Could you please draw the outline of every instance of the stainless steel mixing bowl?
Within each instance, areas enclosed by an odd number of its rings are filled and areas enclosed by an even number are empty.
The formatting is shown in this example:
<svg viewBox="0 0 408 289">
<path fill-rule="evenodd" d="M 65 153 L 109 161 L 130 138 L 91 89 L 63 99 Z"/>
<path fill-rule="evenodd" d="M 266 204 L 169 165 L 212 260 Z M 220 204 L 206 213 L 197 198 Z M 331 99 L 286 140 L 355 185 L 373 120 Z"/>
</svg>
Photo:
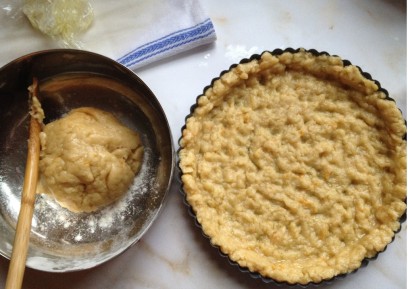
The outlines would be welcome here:
<svg viewBox="0 0 408 289">
<path fill-rule="evenodd" d="M 109 58 L 93 53 L 78 50 L 58 49 L 37 52 L 18 58 L 0 69 L 0 255 L 10 259 L 20 203 L 27 149 L 28 127 L 28 99 L 27 88 L 36 76 L 39 81 L 41 102 L 46 115 L 45 123 L 59 118 L 73 108 L 91 106 L 111 112 L 126 125 L 140 133 L 145 150 L 142 168 L 124 197 L 115 203 L 97 212 L 76 214 L 61 207 L 49 196 L 37 195 L 30 239 L 27 266 L 39 270 L 54 272 L 65 272 L 91 268 L 116 256 L 138 241 L 153 222 L 161 209 L 173 175 L 175 156 L 171 133 L 165 114 L 158 100 L 142 80 L 131 71 Z"/>
</svg>

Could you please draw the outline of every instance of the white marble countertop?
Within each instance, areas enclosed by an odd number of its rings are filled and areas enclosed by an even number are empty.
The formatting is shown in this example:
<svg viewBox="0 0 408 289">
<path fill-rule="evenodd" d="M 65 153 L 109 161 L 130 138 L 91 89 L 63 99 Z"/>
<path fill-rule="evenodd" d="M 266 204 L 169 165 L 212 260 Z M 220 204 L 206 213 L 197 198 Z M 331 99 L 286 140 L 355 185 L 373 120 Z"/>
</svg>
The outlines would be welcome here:
<svg viewBox="0 0 408 289">
<path fill-rule="evenodd" d="M 402 0 L 326 1 L 315 0 L 265 1 L 202 0 L 202 4 L 213 21 L 218 37 L 216 43 L 198 48 L 136 70 L 136 74 L 147 84 L 156 95 L 166 112 L 177 148 L 182 126 L 191 106 L 207 84 L 223 70 L 244 57 L 267 50 L 290 47 L 312 48 L 338 55 L 349 60 L 371 74 L 374 79 L 378 80 L 396 101 L 406 119 L 407 89 L 407 53 L 406 2 Z M 74 288 L 78 289 L 125 288 L 178 288 L 273 288 L 274 286 L 252 278 L 233 267 L 204 239 L 189 215 L 179 192 L 179 184 L 175 182 L 170 191 L 164 208 L 154 224 L 139 242 L 121 255 L 98 267 L 85 271 L 70 273 L 48 273 L 27 269 L 22 288 Z M 391 246 L 376 259 L 355 273 L 322 288 L 407 288 L 407 229 L 405 221 Z M 11 34 L 2 18 L 0 33 L 0 67 L 19 56 L 33 51 L 55 47 L 52 42 L 44 40 L 40 34 L 32 35 L 33 31 L 27 28 Z M 9 261 L 0 257 L 0 287 L 4 287 Z M 93 51 L 110 56 L 109 37 L 109 33 L 105 34 L 107 46 L 94 47 Z M 96 18 L 105 9 L 101 2 L 95 5 Z M 127 1 L 127 5 L 137 5 L 137 1 Z M 25 39 L 33 39 L 28 45 Z M 120 17 L 119 9 L 114 11 Z"/>
</svg>

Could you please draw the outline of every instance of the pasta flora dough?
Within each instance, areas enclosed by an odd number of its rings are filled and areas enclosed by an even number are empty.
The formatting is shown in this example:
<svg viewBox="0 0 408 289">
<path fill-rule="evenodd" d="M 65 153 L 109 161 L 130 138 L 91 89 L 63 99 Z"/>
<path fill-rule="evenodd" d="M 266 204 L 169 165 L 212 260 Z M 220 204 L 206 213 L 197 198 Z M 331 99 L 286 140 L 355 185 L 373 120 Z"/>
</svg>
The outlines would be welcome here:
<svg viewBox="0 0 408 289">
<path fill-rule="evenodd" d="M 41 135 L 42 147 L 39 164 L 41 177 L 39 193 L 43 192 L 52 195 L 60 205 L 74 212 L 92 212 L 110 204 L 120 198 L 128 189 L 140 169 L 143 158 L 143 147 L 139 135 L 123 125 L 110 113 L 89 107 L 85 107 L 72 110 L 64 117 L 46 125 Z"/>
<path fill-rule="evenodd" d="M 278 281 L 304 284 L 325 280 L 357 269 L 364 258 L 372 257 L 383 250 L 400 226 L 399 220 L 406 209 L 406 143 L 403 138 L 406 130 L 401 113 L 372 80 L 365 78 L 357 67 L 350 65 L 345 66 L 340 58 L 326 55 L 317 55 L 301 50 L 294 53 L 288 52 L 277 55 L 266 52 L 257 59 L 233 67 L 212 83 L 198 99 L 196 107 L 188 119 L 180 141 L 181 149 L 179 153 L 183 185 L 187 201 L 191 205 L 204 232 L 230 259 L 254 272 Z"/>
</svg>

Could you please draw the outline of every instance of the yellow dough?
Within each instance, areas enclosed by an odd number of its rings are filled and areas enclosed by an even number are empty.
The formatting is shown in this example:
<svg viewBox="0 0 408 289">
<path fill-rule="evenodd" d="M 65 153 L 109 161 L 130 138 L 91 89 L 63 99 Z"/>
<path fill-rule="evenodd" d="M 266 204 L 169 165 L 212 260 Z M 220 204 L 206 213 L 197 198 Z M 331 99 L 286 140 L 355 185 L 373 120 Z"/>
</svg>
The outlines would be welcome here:
<svg viewBox="0 0 408 289">
<path fill-rule="evenodd" d="M 42 147 L 39 166 L 41 177 L 38 193 L 45 193 L 53 196 L 60 205 L 74 212 L 91 212 L 107 206 L 117 200 L 128 190 L 141 166 L 143 158 L 143 148 L 141 140 L 138 134 L 122 124 L 110 113 L 89 107 L 85 107 L 72 110 L 64 117 L 46 125 L 41 135 Z"/>
<path fill-rule="evenodd" d="M 406 142 L 403 138 L 406 131 L 403 117 L 393 101 L 389 101 L 374 81 L 366 78 L 356 66 L 345 65 L 339 57 L 323 55 L 316 56 L 301 49 L 299 52 L 276 55 L 266 52 L 258 59 L 237 65 L 214 82 L 198 99 L 196 108 L 187 120 L 180 144 L 180 164 L 183 186 L 188 202 L 192 207 L 205 234 L 211 238 L 211 242 L 241 266 L 274 280 L 300 284 L 317 283 L 335 276 L 348 273 L 360 267 L 363 259 L 372 257 L 384 249 L 400 226 L 399 220 L 406 210 Z"/>
</svg>

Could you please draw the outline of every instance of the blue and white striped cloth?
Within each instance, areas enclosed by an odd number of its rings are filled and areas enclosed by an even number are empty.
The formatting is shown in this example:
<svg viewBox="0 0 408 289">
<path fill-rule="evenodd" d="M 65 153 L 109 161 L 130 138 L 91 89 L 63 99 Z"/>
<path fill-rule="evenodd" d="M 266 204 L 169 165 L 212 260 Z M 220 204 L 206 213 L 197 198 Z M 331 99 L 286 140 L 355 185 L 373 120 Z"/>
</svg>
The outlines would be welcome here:
<svg viewBox="0 0 408 289">
<path fill-rule="evenodd" d="M 118 62 L 132 69 L 135 69 L 150 63 L 205 44 L 208 44 L 216 40 L 216 33 L 212 21 L 204 12 L 197 0 L 170 0 L 172 5 L 168 6 L 173 8 L 165 11 L 166 17 L 161 19 L 160 23 L 152 23 L 152 25 L 147 33 L 151 33 L 150 41 L 137 45 L 134 49 L 117 59 Z M 170 26 L 173 31 L 169 32 Z M 163 29 L 164 25 L 168 28 Z"/>
<path fill-rule="evenodd" d="M 189 49 L 205 44 L 213 42 L 216 38 L 214 27 L 211 20 L 209 18 L 204 21 L 188 28 L 182 29 L 140 46 L 124 56 L 118 59 L 118 62 L 128 67 L 135 68 L 153 61 L 164 58 Z"/>
</svg>

